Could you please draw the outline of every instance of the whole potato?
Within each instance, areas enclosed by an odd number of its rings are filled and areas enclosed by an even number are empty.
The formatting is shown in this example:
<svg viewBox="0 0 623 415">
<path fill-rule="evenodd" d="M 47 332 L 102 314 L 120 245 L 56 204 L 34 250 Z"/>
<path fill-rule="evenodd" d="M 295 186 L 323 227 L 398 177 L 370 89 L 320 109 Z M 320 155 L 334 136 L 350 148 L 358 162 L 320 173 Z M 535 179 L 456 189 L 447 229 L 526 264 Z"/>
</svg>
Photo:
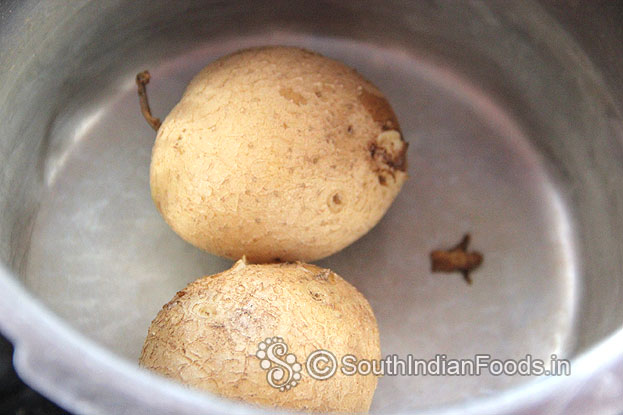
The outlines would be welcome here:
<svg viewBox="0 0 623 415">
<path fill-rule="evenodd" d="M 346 376 L 338 370 L 327 380 L 315 380 L 305 369 L 306 357 L 315 350 L 324 349 L 332 352 L 338 361 L 343 355 L 351 354 L 360 359 L 380 359 L 379 335 L 376 321 L 370 306 L 361 293 L 335 273 L 312 265 L 297 263 L 250 265 L 241 260 L 226 272 L 202 278 L 190 284 L 165 305 L 151 324 L 140 358 L 140 365 L 181 382 L 229 398 L 267 406 L 322 412 L 365 412 L 369 409 L 377 382 L 373 374 Z M 282 361 L 288 361 L 291 372 L 268 361 L 267 354 L 271 344 L 282 343 L 287 346 L 287 353 L 282 349 Z M 280 371 L 281 377 L 275 377 L 273 371 Z M 286 355 L 293 354 L 297 361 Z M 268 380 L 272 376 L 273 386 Z"/>
<path fill-rule="evenodd" d="M 181 99 L 159 128 L 152 154 L 150 177 L 153 200 L 166 221 L 180 236 L 197 247 L 221 256 L 239 260 L 245 254 L 250 262 L 309 261 L 325 257 L 342 249 L 370 230 L 386 212 L 406 179 L 406 148 L 397 119 L 383 94 L 354 70 L 341 63 L 302 49 L 291 47 L 266 47 L 246 50 L 224 57 L 208 65 L 192 80 Z"/>
</svg>

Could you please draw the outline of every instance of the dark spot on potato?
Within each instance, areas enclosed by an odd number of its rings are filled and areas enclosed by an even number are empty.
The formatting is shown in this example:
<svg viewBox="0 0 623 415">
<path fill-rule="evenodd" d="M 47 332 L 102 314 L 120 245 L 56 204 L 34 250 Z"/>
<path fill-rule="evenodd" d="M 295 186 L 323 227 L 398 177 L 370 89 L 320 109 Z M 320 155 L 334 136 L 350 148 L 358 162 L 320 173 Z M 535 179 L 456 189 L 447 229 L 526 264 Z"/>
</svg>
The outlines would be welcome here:
<svg viewBox="0 0 623 415">
<path fill-rule="evenodd" d="M 184 149 L 180 145 L 180 141 L 178 140 L 173 146 L 173 147 L 180 155 L 184 154 Z"/>
<path fill-rule="evenodd" d="M 323 299 L 323 295 L 317 292 L 309 291 L 310 294 L 312 298 L 316 301 L 322 301 Z"/>
<path fill-rule="evenodd" d="M 318 280 L 328 281 L 331 273 L 331 271 L 327 269 L 325 269 L 313 277 Z"/>
<path fill-rule="evenodd" d="M 380 184 L 384 186 L 387 185 L 387 181 L 385 177 L 386 176 L 380 175 L 379 174 L 378 179 Z"/>
<path fill-rule="evenodd" d="M 406 171 L 407 166 L 406 159 L 406 155 L 408 147 L 408 143 L 403 141 L 404 144 L 400 150 L 395 154 L 393 154 L 382 147 L 378 146 L 376 142 L 373 141 L 369 144 L 368 149 L 372 158 L 380 162 L 394 170 Z"/>
<path fill-rule="evenodd" d="M 399 123 L 388 101 L 383 97 L 372 93 L 363 88 L 361 88 L 359 92 L 358 99 L 368 113 L 376 123 L 380 125 L 384 129 L 395 129 L 400 131 Z"/>
<path fill-rule="evenodd" d="M 349 125 L 347 129 L 347 132 L 350 134 L 354 133 L 353 132 L 353 126 L 351 125 Z"/>
<path fill-rule="evenodd" d="M 338 191 L 329 196 L 327 203 L 330 211 L 334 213 L 339 213 L 342 209 L 344 204 L 344 200 L 342 196 Z M 320 225 L 323 225 L 322 221 Z"/>
<path fill-rule="evenodd" d="M 279 89 L 279 94 L 286 99 L 296 104 L 297 106 L 304 105 L 307 103 L 307 99 L 304 97 L 299 93 L 288 87 L 283 87 Z"/>
<path fill-rule="evenodd" d="M 387 120 L 382 126 L 382 130 L 385 131 L 391 130 L 394 129 L 394 125 L 391 120 Z"/>
</svg>

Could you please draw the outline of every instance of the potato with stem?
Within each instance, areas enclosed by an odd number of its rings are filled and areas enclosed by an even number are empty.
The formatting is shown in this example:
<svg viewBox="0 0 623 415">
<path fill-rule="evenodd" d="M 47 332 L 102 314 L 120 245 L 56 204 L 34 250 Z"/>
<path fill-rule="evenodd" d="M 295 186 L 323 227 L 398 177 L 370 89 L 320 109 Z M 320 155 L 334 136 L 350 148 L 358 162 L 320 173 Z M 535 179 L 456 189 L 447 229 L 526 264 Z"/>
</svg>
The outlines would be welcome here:
<svg viewBox="0 0 623 415">
<path fill-rule="evenodd" d="M 217 60 L 204 68 L 189 84 L 182 98 L 160 125 L 160 120 L 150 114 L 145 87 L 150 77 L 145 71 L 137 77 L 143 112 L 149 124 L 157 130 L 150 171 L 152 199 L 165 220 L 183 239 L 204 250 L 227 258 L 238 259 L 246 255 L 250 262 L 309 261 L 329 256 L 347 246 L 370 230 L 386 212 L 407 178 L 406 143 L 393 110 L 382 93 L 354 70 L 341 63 L 312 52 L 294 47 L 265 47 L 240 51 Z"/>
</svg>

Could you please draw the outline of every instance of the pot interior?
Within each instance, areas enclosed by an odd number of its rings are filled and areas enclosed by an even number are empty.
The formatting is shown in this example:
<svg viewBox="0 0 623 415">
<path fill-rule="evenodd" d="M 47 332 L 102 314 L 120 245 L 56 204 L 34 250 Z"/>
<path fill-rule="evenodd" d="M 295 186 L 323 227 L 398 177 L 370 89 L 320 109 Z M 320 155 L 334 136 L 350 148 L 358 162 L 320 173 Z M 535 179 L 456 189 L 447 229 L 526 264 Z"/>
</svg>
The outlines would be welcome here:
<svg viewBox="0 0 623 415">
<path fill-rule="evenodd" d="M 290 2 L 115 2 L 77 2 L 59 8 L 54 2 L 17 9 L 41 25 L 15 28 L 15 38 L 7 38 L 0 91 L 0 166 L 0 254 L 26 288 L 71 326 L 129 361 L 136 362 L 151 319 L 176 292 L 198 277 L 227 269 L 231 262 L 203 253 L 181 240 L 166 225 L 151 202 L 148 171 L 154 134 L 141 117 L 133 77 L 143 69 L 151 70 L 150 99 L 155 116 L 164 117 L 181 96 L 188 81 L 208 62 L 241 48 L 271 44 L 300 45 L 349 64 L 373 82 L 390 98 L 409 144 L 409 180 L 383 220 L 371 232 L 345 250 L 321 261 L 357 287 L 370 301 L 379 323 L 383 353 L 427 359 L 443 353 L 449 358 L 469 358 L 482 353 L 501 360 L 527 356 L 549 360 L 552 354 L 571 359 L 620 327 L 623 321 L 623 196 L 623 154 L 619 102 L 608 91 L 598 71 L 554 20 L 533 3 L 375 2 L 294 4 Z M 496 393 L 535 378 L 485 375 L 381 377 L 371 411 L 383 412 L 436 407 Z M 430 273 L 429 251 L 453 245 L 469 231 L 473 248 L 484 253 L 484 265 L 474 273 L 471 287 L 458 276 Z"/>
</svg>

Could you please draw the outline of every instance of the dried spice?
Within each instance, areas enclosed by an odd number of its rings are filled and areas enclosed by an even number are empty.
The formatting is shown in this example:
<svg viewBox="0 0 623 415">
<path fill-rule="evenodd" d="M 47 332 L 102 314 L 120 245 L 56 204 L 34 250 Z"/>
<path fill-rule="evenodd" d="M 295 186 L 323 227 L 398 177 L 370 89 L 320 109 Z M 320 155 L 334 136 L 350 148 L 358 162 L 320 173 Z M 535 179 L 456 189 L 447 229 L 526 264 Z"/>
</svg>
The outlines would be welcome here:
<svg viewBox="0 0 623 415">
<path fill-rule="evenodd" d="M 432 272 L 442 272 L 446 273 L 457 272 L 461 272 L 465 281 L 471 285 L 472 281 L 470 273 L 481 265 L 484 259 L 483 255 L 480 252 L 474 251 L 469 252 L 467 251 L 470 240 L 470 235 L 466 233 L 460 243 L 448 250 L 435 250 L 430 253 L 431 263 L 431 268 Z"/>
</svg>

